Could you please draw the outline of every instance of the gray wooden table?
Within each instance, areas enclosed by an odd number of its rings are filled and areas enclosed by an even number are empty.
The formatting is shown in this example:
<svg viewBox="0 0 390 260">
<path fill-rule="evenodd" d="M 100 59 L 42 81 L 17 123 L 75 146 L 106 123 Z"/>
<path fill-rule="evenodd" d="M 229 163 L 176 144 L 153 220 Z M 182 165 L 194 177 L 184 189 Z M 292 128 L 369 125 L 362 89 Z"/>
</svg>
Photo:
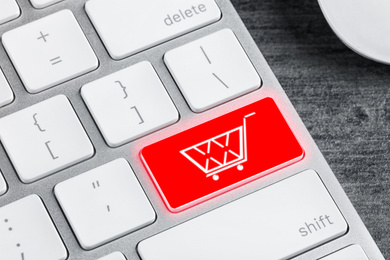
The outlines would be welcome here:
<svg viewBox="0 0 390 260">
<path fill-rule="evenodd" d="M 326 22 L 316 0 L 298 0 L 292 1 L 270 0 L 231 0 L 285 90 L 349 197 L 386 259 L 390 259 L 390 66 L 379 64 L 361 57 L 346 47 L 334 34 Z"/>
</svg>

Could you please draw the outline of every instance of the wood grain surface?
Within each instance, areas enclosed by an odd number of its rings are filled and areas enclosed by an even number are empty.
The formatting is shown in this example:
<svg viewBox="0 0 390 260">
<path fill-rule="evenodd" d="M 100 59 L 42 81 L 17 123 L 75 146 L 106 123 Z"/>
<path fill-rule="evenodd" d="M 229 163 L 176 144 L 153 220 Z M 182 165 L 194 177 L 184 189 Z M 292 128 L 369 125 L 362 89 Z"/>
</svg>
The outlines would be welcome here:
<svg viewBox="0 0 390 260">
<path fill-rule="evenodd" d="M 279 0 L 231 0 L 281 84 L 339 180 L 386 259 L 390 259 L 390 110 L 390 66 L 381 64 L 365 59 L 346 47 L 335 35 L 328 25 L 320 10 L 316 0 L 283 1 Z"/>
</svg>

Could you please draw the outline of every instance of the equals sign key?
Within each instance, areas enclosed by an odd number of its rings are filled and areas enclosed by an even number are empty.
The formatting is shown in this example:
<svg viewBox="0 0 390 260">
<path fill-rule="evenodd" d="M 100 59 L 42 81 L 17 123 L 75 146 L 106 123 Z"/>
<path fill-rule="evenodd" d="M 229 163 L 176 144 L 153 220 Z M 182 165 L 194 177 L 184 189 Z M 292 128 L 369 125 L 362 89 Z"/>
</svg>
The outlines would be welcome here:
<svg viewBox="0 0 390 260">
<path fill-rule="evenodd" d="M 55 65 L 62 62 L 62 60 L 60 56 L 58 56 L 50 60 L 51 64 L 51 65 Z"/>
</svg>

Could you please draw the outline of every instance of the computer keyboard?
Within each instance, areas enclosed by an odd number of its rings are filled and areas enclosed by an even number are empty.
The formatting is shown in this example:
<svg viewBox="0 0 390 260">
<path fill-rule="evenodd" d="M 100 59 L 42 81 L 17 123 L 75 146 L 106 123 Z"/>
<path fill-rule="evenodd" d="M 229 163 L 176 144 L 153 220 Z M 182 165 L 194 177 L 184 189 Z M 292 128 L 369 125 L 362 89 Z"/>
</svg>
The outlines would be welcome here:
<svg viewBox="0 0 390 260">
<path fill-rule="evenodd" d="M 0 31 L 2 47 L 0 51 L 0 201 L 0 260 L 45 260 L 79 259 L 83 260 L 168 259 L 375 259 L 384 259 L 254 42 L 229 1 L 223 0 L 87 0 L 4 0 L 0 5 Z"/>
</svg>

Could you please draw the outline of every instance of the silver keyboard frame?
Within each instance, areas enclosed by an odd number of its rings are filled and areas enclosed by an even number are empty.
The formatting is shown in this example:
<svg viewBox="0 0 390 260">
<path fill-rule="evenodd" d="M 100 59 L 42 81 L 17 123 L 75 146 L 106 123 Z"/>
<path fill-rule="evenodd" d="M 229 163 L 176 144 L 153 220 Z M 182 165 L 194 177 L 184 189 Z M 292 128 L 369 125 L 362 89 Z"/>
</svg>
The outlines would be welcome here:
<svg viewBox="0 0 390 260">
<path fill-rule="evenodd" d="M 293 259 L 317 259 L 351 244 L 360 244 L 370 259 L 384 259 L 376 245 L 296 112 L 255 43 L 230 2 L 226 0 L 215 0 L 222 11 L 222 19 L 215 23 L 119 61 L 111 59 L 90 21 L 84 9 L 85 0 L 67 0 L 40 10 L 34 9 L 28 0 L 17 0 L 22 12 L 19 18 L 0 26 L 0 35 L 7 31 L 60 10 L 69 9 L 73 12 L 99 60 L 99 67 L 92 72 L 37 94 L 29 94 L 25 89 L 11 63 L 2 45 L 0 49 L 0 66 L 14 91 L 15 99 L 13 103 L 0 109 L 0 118 L 59 94 L 65 94 L 72 104 L 95 148 L 95 153 L 92 158 L 31 184 L 22 184 L 2 146 L 0 148 L 0 167 L 9 188 L 6 194 L 0 197 L 0 207 L 31 194 L 36 194 L 41 197 L 68 251 L 68 259 L 93 260 L 115 251 L 123 253 L 127 259 L 140 259 L 136 250 L 137 243 L 144 239 L 260 189 L 307 169 L 314 169 L 320 176 L 350 227 L 347 234 L 330 242 L 298 256 Z M 139 158 L 139 152 L 142 147 L 243 106 L 267 96 L 274 98 L 296 136 L 305 150 L 305 157 L 302 161 L 245 185 L 178 214 L 168 212 Z M 128 160 L 151 203 L 157 215 L 155 223 L 90 251 L 83 250 L 78 243 L 53 193 L 54 186 L 58 183 L 120 157 Z M 144 60 L 151 62 L 179 111 L 180 119 L 176 124 L 117 148 L 110 148 L 105 142 L 80 95 L 80 88 L 85 84 Z M 223 28 L 229 28 L 233 30 L 262 79 L 262 87 L 258 90 L 202 113 L 195 113 L 191 111 L 163 62 L 163 53 Z M 275 234 L 276 239 L 283 234 Z"/>
</svg>

